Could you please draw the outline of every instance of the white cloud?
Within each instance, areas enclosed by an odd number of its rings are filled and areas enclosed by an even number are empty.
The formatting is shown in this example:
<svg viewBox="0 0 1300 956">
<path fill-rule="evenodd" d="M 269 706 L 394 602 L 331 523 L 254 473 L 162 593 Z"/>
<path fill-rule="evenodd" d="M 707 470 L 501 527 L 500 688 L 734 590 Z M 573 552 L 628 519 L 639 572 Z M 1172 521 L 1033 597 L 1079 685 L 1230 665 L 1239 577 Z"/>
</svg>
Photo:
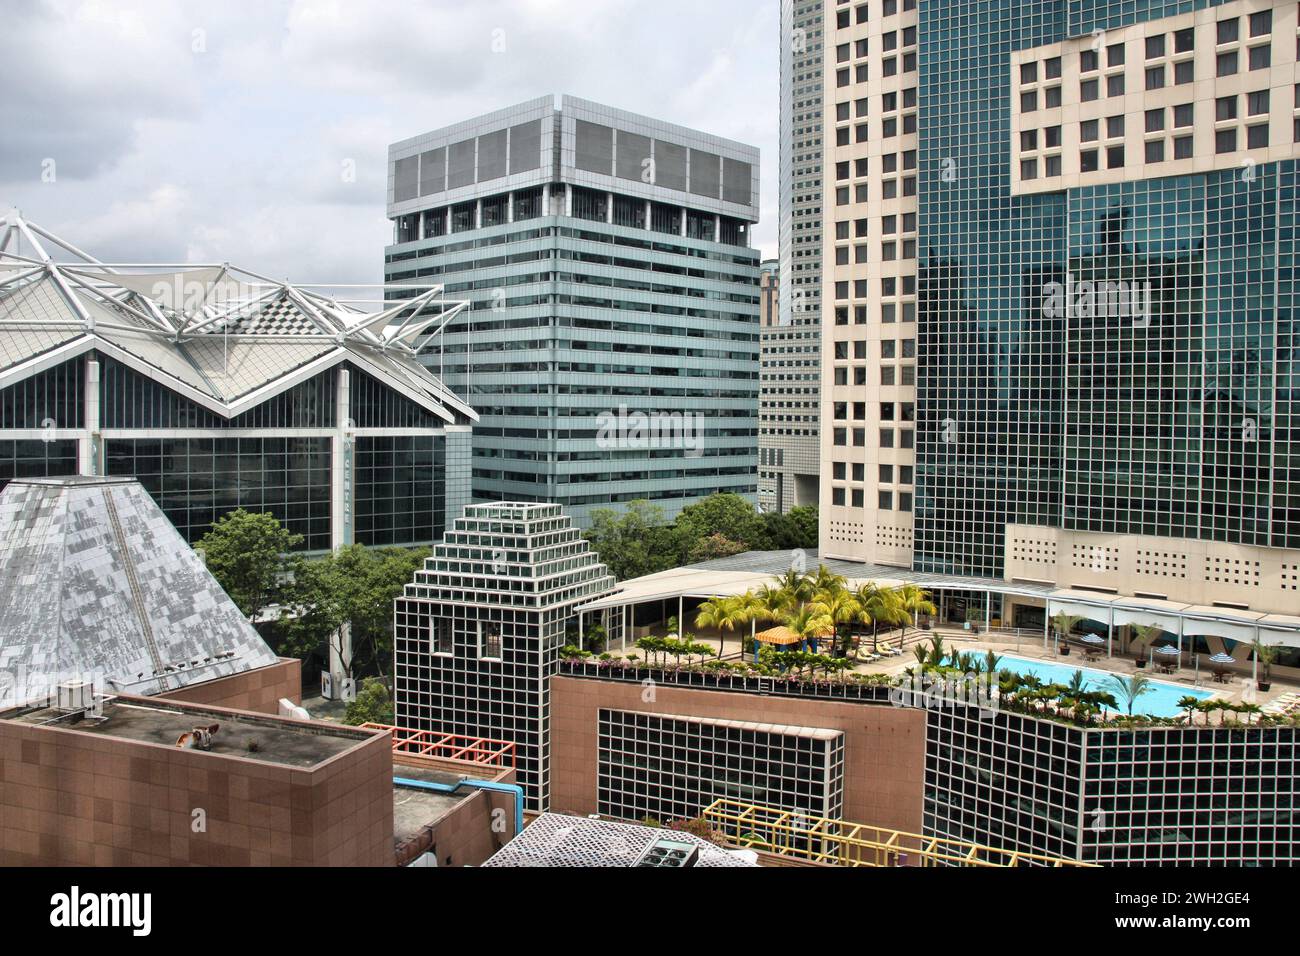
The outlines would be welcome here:
<svg viewBox="0 0 1300 956">
<path fill-rule="evenodd" d="M 50 1 L 38 6 L 6 10 L 0 48 L 0 208 L 10 204 L 104 259 L 226 260 L 302 281 L 378 281 L 391 228 L 384 217 L 386 147 L 392 141 L 545 94 L 568 93 L 757 145 L 762 149 L 763 214 L 754 239 L 770 255 L 776 252 L 777 6 L 773 0 L 606 0 L 592 5 L 563 0 L 491 0 L 401 4 L 355 0 L 303 0 L 287 4 Z M 56 182 L 40 181 L 40 159 L 58 159 Z"/>
</svg>

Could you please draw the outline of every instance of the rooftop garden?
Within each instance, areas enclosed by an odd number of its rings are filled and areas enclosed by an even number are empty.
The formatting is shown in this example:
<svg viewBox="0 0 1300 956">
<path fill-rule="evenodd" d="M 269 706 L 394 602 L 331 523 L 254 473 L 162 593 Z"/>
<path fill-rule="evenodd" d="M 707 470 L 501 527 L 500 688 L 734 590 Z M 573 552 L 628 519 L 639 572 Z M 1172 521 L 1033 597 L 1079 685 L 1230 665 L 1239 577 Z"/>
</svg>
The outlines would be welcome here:
<svg viewBox="0 0 1300 956">
<path fill-rule="evenodd" d="M 873 659 L 883 644 L 882 631 L 901 627 L 900 646 L 917 618 L 935 612 L 928 593 L 912 585 L 887 590 L 868 583 L 855 590 L 823 566 L 814 573 L 789 572 L 746 594 L 703 602 L 694 624 L 724 637 L 717 648 L 689 634 L 677 635 L 677 621 L 670 619 L 668 637 L 645 637 L 637 642 L 639 654 L 594 654 L 569 645 L 560 652 L 567 672 L 599 676 L 823 696 L 833 688 L 869 690 L 875 693 L 830 693 L 834 696 L 867 697 L 877 701 L 900 697 L 885 690 L 925 688 L 929 702 L 982 700 L 980 706 L 1093 728 L 1208 726 L 1300 726 L 1300 715 L 1281 716 L 1264 713 L 1258 704 L 1187 695 L 1178 701 L 1182 716 L 1160 717 L 1142 712 L 1142 699 L 1155 688 L 1147 675 L 1111 675 L 1103 688 L 1085 687 L 1085 673 L 1077 669 L 1068 683 L 1050 683 L 1000 667 L 1002 658 L 993 651 L 982 654 L 957 652 L 936 635 L 911 648 L 912 662 L 899 673 L 864 673 L 853 670 L 865 654 Z M 723 659 L 727 634 L 741 634 L 741 658 Z M 767 639 L 791 643 L 765 643 L 759 623 L 781 630 Z"/>
</svg>

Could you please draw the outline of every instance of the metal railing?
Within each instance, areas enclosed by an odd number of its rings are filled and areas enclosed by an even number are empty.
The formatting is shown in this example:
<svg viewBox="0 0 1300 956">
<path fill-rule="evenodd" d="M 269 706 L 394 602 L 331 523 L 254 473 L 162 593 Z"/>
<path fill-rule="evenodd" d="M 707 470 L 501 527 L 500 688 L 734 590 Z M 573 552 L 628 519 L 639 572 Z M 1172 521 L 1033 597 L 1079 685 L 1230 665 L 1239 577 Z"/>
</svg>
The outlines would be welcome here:
<svg viewBox="0 0 1300 956">
<path fill-rule="evenodd" d="M 394 726 L 371 722 L 361 725 L 364 729 L 387 730 L 392 735 L 392 752 L 459 760 L 511 769 L 516 767 L 516 748 L 513 742 L 428 731 L 412 731 Z"/>
<path fill-rule="evenodd" d="M 806 862 L 848 867 L 940 866 L 1004 868 L 1022 866 L 1061 867 L 1093 867 L 1089 864 L 1056 856 L 1001 849 L 965 841 L 933 837 L 819 817 L 721 798 L 704 810 L 701 817 L 731 845 Z"/>
</svg>

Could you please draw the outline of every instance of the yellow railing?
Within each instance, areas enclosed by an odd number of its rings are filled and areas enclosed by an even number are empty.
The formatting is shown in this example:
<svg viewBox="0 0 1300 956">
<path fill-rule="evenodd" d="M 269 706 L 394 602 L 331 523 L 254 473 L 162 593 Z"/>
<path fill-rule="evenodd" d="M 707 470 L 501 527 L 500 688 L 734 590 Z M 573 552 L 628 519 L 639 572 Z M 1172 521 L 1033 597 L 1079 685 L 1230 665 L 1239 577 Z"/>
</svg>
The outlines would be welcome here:
<svg viewBox="0 0 1300 956">
<path fill-rule="evenodd" d="M 928 866 L 995 867 L 1035 866 L 1056 867 L 1088 867 L 1093 865 L 1050 855 L 1006 850 L 958 840 L 933 837 L 819 817 L 721 798 L 706 809 L 701 816 L 733 846 L 761 851 L 806 862 L 852 867 Z"/>
</svg>

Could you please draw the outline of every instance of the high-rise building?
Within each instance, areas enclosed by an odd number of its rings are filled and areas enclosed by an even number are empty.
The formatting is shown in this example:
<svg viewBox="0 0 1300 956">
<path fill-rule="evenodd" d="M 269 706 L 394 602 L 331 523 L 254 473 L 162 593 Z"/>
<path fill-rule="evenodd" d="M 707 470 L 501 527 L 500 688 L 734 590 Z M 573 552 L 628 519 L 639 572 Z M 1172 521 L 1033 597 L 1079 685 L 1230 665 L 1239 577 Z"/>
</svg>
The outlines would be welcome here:
<svg viewBox="0 0 1300 956">
<path fill-rule="evenodd" d="M 760 363 L 759 446 L 758 504 L 763 511 L 784 513 L 796 506 L 817 504 L 819 445 L 817 439 L 820 409 L 819 324 L 812 313 L 800 315 L 786 325 L 779 322 L 779 273 L 776 261 L 765 262 L 761 281 L 762 309 Z"/>
<path fill-rule="evenodd" d="M 551 684 L 563 646 L 581 642 L 579 614 L 583 606 L 613 590 L 614 579 L 558 504 L 494 503 L 468 506 L 396 603 L 394 641 L 395 723 L 409 731 L 490 739 L 514 746 L 519 780 L 532 810 L 549 809 Z M 613 639 L 623 640 L 623 619 L 606 613 L 601 616 Z"/>
<path fill-rule="evenodd" d="M 966 610 L 959 582 L 1005 583 L 1001 602 L 984 613 L 1007 624 L 1041 628 L 1044 614 L 1067 609 L 1110 628 L 1134 622 L 1136 599 L 1149 619 L 1187 642 L 1250 640 L 1259 612 L 1294 612 L 1300 586 L 1300 469 L 1292 295 L 1300 91 L 1295 82 L 1297 7 L 1256 2 L 1006 3 L 995 13 L 983 2 L 892 0 L 870 5 L 827 0 L 826 150 L 825 309 L 822 553 L 953 577 L 948 613 Z M 1022 601 L 1010 592 L 1019 586 L 1070 589 L 1078 600 Z M 1223 622 L 1190 624 L 1197 607 L 1212 606 Z"/>
<path fill-rule="evenodd" d="M 370 545 L 427 545 L 438 539 L 469 498 L 469 451 L 474 412 L 417 360 L 412 344 L 427 325 L 444 322 L 464 304 L 443 301 L 439 285 L 425 282 L 414 300 L 377 312 L 362 311 L 323 288 L 290 284 L 225 264 L 115 265 L 100 262 L 14 212 L 0 219 L 0 489 L 9 479 L 80 475 L 136 477 L 186 540 L 193 544 L 221 517 L 237 508 L 272 514 L 311 551 L 355 542 Z"/>
<path fill-rule="evenodd" d="M 596 508 L 619 508 L 638 498 L 658 503 L 669 520 L 684 506 L 721 490 L 756 499 L 759 320 L 759 252 L 750 246 L 750 229 L 758 217 L 758 150 L 714 136 L 570 97 L 547 96 L 391 145 L 388 216 L 395 222 L 394 244 L 387 249 L 385 273 L 395 296 L 403 283 L 435 277 L 472 306 L 425 341 L 424 360 L 483 416 L 475 438 L 473 466 L 475 499 L 558 503 L 584 527 Z"/>
<path fill-rule="evenodd" d="M 824 39 L 823 0 L 781 0 L 779 152 L 779 189 L 780 323 L 790 325 L 795 314 L 815 320 L 820 311 L 822 246 L 823 54 Z"/>
</svg>

